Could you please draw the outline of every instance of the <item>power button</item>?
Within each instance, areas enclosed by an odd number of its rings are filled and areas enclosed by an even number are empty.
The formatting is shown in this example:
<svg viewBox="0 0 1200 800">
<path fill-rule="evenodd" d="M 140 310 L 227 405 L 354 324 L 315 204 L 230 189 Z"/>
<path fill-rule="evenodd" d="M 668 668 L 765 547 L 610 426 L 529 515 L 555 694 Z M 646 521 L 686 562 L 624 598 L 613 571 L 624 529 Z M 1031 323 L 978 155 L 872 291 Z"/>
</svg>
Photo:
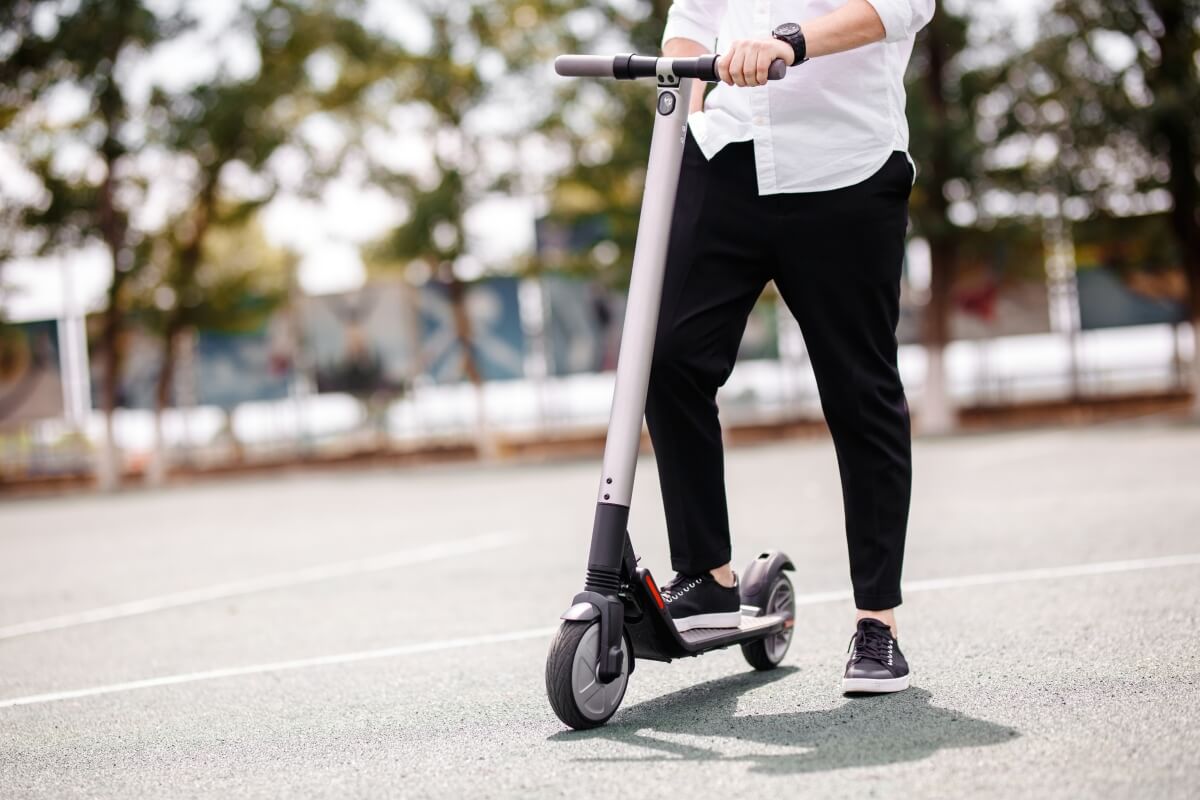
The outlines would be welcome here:
<svg viewBox="0 0 1200 800">
<path fill-rule="evenodd" d="M 659 94 L 657 105 L 658 113 L 664 116 L 670 115 L 675 110 L 676 104 L 676 97 L 673 92 L 665 91 Z"/>
</svg>

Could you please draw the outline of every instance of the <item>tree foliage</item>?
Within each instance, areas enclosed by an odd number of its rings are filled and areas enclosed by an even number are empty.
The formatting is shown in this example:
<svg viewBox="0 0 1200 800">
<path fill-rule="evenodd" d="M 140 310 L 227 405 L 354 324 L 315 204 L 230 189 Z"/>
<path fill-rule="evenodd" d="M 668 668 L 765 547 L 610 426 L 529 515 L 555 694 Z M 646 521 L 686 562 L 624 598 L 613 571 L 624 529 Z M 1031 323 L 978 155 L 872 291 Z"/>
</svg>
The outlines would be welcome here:
<svg viewBox="0 0 1200 800">
<path fill-rule="evenodd" d="M 644 82 L 559 80 L 555 98 L 556 112 L 548 117 L 542 129 L 567 148 L 571 156 L 570 166 L 558 179 L 551 190 L 549 220 L 565 226 L 587 226 L 601 219 L 603 236 L 612 246 L 571 255 L 557 268 L 599 275 L 610 284 L 627 285 L 631 266 L 654 119 L 653 109 L 654 93 Z M 579 9 L 576 13 L 596 16 L 596 22 L 587 29 L 591 34 L 565 42 L 562 52 L 602 53 L 631 52 L 658 54 L 670 0 L 642 1 L 631 6 L 611 4 Z"/>
<path fill-rule="evenodd" d="M 1087 0 L 1083 2 L 1058 0 L 1043 17 L 1039 42 L 1028 52 L 1012 61 L 1004 77 L 1013 94 L 1006 133 L 1027 140 L 1032 155 L 1021 178 L 1028 183 L 1038 174 L 1051 174 L 1069 215 L 1076 219 L 1118 217 L 1167 210 L 1180 262 L 1189 279 L 1193 316 L 1200 319 L 1200 60 L 1200 3 L 1195 0 Z"/>
<path fill-rule="evenodd" d="M 209 327 L 240 327 L 242 309 L 260 315 L 264 302 L 283 300 L 282 292 L 270 292 L 256 298 L 252 306 L 229 302 L 230 292 L 253 282 L 254 264 L 237 259 L 224 269 L 204 268 L 208 236 L 212 230 L 244 231 L 255 213 L 274 198 L 282 176 L 273 159 L 283 148 L 303 149 L 306 143 L 296 134 L 311 117 L 339 118 L 352 131 L 366 95 L 388 78 L 398 59 L 398 48 L 357 21 L 364 8 L 364 2 L 273 0 L 263 6 L 245 6 L 233 25 L 252 32 L 258 67 L 250 77 L 238 77 L 221 68 L 213 78 L 183 92 L 155 91 L 154 104 L 164 110 L 157 130 L 150 131 L 150 139 L 174 160 L 183 163 L 192 177 L 177 189 L 187 198 L 180 211 L 154 239 L 157 284 L 144 307 L 163 341 L 165 357 L 157 392 L 159 408 L 169 403 L 176 340 L 185 332 L 207 321 Z M 314 168 L 304 182 L 304 190 L 316 194 L 328 173 L 336 171 L 337 158 L 323 171 Z M 314 76 L 313 59 L 323 58 L 326 75 Z M 343 151 L 351 146 L 355 137 L 350 134 L 343 143 Z M 321 162 L 315 157 L 307 159 L 311 166 Z M 220 311 L 231 316 L 221 321 Z"/>
<path fill-rule="evenodd" d="M 5 256 L 57 252 L 95 242 L 106 248 L 113 268 L 101 340 L 106 379 L 102 405 L 110 420 L 103 480 L 115 486 L 117 471 L 110 427 L 121 363 L 118 345 L 129 304 L 127 283 L 144 261 L 141 234 L 131 222 L 132 213 L 144 195 L 144 182 L 139 179 L 134 161 L 141 141 L 126 81 L 131 68 L 157 46 L 186 29 L 192 23 L 185 15 L 158 15 L 140 0 L 81 0 L 69 6 L 46 0 L 17 0 L 0 11 L 7 51 L 0 63 L 0 130 L 6 142 L 17 146 L 25 167 L 40 184 L 40 191 L 6 219 L 20 230 L 9 234 Z M 52 99 L 77 100 L 78 111 L 59 120 L 49 111 Z"/>
</svg>

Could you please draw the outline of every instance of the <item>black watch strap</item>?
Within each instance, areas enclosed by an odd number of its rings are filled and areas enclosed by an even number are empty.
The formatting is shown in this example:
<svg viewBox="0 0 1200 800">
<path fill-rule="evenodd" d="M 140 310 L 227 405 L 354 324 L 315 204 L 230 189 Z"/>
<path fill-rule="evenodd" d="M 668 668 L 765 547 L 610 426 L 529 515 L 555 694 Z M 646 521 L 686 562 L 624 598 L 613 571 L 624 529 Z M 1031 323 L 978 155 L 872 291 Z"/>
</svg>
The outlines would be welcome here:
<svg viewBox="0 0 1200 800">
<path fill-rule="evenodd" d="M 794 55 L 793 67 L 808 60 L 806 40 L 800 25 L 796 23 L 783 23 L 774 29 L 772 33 L 773 38 L 785 42 L 792 47 Z"/>
</svg>

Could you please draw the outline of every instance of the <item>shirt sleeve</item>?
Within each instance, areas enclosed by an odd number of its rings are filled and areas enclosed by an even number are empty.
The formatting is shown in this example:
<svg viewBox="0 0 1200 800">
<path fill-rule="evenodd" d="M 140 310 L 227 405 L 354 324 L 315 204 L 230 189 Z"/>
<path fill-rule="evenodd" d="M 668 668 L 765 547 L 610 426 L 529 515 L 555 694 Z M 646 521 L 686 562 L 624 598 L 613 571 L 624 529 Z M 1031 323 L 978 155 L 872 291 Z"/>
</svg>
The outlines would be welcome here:
<svg viewBox="0 0 1200 800">
<path fill-rule="evenodd" d="M 930 21 L 934 13 L 935 0 L 867 0 L 873 7 L 880 18 L 885 30 L 885 42 L 895 42 L 913 37 Z"/>
<path fill-rule="evenodd" d="M 668 10 L 667 18 L 662 40 L 663 45 L 672 38 L 683 38 L 691 40 L 709 48 L 714 47 L 728 0 L 675 0 Z"/>
</svg>

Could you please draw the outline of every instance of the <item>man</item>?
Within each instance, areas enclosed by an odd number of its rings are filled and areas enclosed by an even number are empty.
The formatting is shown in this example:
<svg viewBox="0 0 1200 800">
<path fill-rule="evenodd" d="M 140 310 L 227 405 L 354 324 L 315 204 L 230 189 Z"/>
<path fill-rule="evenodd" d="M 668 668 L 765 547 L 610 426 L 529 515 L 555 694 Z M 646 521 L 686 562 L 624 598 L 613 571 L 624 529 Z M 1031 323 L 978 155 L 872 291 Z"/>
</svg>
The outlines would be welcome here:
<svg viewBox="0 0 1200 800">
<path fill-rule="evenodd" d="M 897 643 L 894 610 L 901 602 L 900 579 L 911 486 L 910 430 L 907 406 L 897 367 L 896 324 L 909 195 L 915 173 L 909 159 L 903 78 L 915 35 L 932 17 L 934 0 L 676 0 L 669 10 L 662 50 L 670 57 L 722 52 L 718 66 L 722 82 L 707 97 L 695 91 L 671 237 L 646 414 L 659 469 L 674 570 L 678 573 L 663 593 L 678 629 L 737 626 L 740 602 L 733 571 L 716 393 L 731 371 L 748 314 L 767 282 L 772 279 L 803 331 L 838 457 L 857 620 L 842 689 L 848 692 L 891 692 L 908 688 L 910 671 Z M 786 79 L 767 83 L 767 68 L 778 57 L 790 65 Z"/>
</svg>

